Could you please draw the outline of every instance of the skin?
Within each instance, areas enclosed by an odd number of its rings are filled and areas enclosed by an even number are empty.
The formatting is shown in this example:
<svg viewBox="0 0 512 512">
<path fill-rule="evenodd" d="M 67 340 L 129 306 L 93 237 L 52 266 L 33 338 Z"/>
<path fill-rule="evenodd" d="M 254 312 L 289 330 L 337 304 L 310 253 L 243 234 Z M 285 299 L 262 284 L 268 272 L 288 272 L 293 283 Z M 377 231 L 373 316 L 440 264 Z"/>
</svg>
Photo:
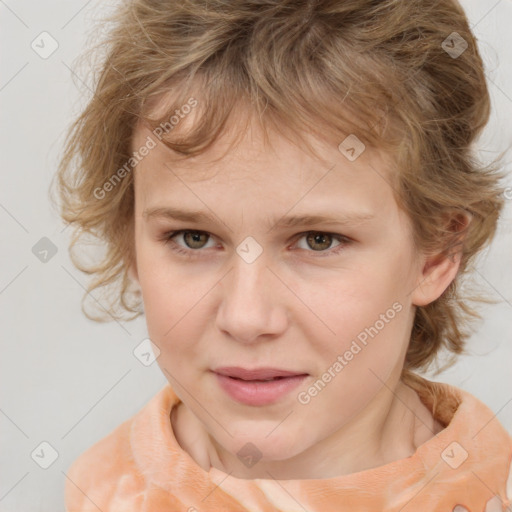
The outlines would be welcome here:
<svg viewBox="0 0 512 512">
<path fill-rule="evenodd" d="M 352 163 L 331 143 L 315 140 L 315 146 L 325 160 L 321 162 L 275 133 L 271 137 L 272 147 L 265 145 L 258 124 L 253 120 L 241 142 L 224 155 L 231 132 L 224 134 L 207 153 L 176 164 L 171 151 L 159 142 L 135 168 L 135 264 L 130 272 L 141 288 L 149 336 L 160 352 L 157 362 L 182 403 L 173 409 L 170 421 L 179 445 L 206 471 L 213 467 L 239 478 L 311 479 L 333 477 L 375 467 L 409 456 L 442 428 L 412 389 L 399 381 L 417 305 L 425 305 L 439 297 L 456 275 L 460 258 L 444 258 L 416 253 L 412 244 L 410 220 L 398 207 L 386 180 L 391 166 L 387 156 L 369 148 Z M 219 386 L 212 368 L 224 366 L 275 367 L 309 374 L 303 384 L 275 404 L 255 407 L 233 401 Z M 308 404 L 298 403 L 297 394 L 309 388 L 347 349 L 360 332 L 372 325 L 397 301 L 403 308 Z M 369 221 L 280 228 L 274 222 L 285 215 L 321 212 L 337 217 L 348 211 L 365 212 L 375 216 Z M 215 217 L 213 221 L 193 223 L 143 215 L 147 209 L 170 206 L 203 211 Z M 197 256 L 191 259 L 175 252 L 164 234 L 182 229 L 206 232 L 198 241 L 178 234 L 174 243 Z M 249 265 L 235 250 L 250 235 L 264 251 Z M 249 469 L 236 454 L 249 441 L 261 452 L 261 459 Z M 132 148 L 140 147 L 151 133 L 144 125 L 136 126 Z M 327 235 L 326 244 L 306 238 L 312 230 Z M 348 244 L 328 234 L 349 236 Z"/>
</svg>

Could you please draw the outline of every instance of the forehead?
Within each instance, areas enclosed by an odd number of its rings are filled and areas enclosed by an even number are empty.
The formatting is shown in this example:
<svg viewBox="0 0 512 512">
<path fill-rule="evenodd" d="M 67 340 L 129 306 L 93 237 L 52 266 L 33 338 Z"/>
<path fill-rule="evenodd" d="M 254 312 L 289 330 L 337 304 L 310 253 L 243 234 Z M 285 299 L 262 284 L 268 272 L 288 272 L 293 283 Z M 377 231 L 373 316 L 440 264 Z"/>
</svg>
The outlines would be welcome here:
<svg viewBox="0 0 512 512">
<path fill-rule="evenodd" d="M 306 135 L 318 154 L 318 158 L 273 129 L 267 127 L 268 141 L 265 137 L 262 125 L 250 112 L 238 112 L 229 122 L 226 130 L 207 151 L 199 155 L 187 158 L 179 157 L 161 142 L 146 125 L 139 124 L 134 133 L 131 147 L 135 151 L 146 143 L 149 137 L 155 141 L 154 146 L 135 168 L 135 187 L 139 202 L 166 203 L 173 201 L 180 202 L 193 195 L 231 201 L 230 206 L 241 205 L 256 205 L 263 202 L 291 208 L 294 202 L 318 207 L 330 199 L 351 207 L 362 206 L 371 207 L 380 211 L 394 203 L 391 185 L 391 172 L 392 164 L 389 155 L 367 146 L 359 157 L 351 162 L 344 149 L 340 151 L 338 142 L 332 137 L 324 139 L 310 134 Z M 196 122 L 200 122 L 196 112 L 191 112 L 181 123 L 178 136 L 184 136 L 189 128 Z M 160 114 L 168 103 L 164 99 L 154 110 Z M 240 135 L 243 128 L 243 134 L 233 146 L 233 138 Z"/>
</svg>

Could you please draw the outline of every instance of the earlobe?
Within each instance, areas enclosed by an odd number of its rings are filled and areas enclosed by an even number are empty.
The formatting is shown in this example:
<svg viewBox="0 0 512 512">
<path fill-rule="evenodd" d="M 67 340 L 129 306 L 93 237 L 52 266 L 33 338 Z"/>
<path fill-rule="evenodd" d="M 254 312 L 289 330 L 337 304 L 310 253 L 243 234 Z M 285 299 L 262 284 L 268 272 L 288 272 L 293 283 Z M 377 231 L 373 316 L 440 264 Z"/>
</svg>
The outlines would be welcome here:
<svg viewBox="0 0 512 512">
<path fill-rule="evenodd" d="M 411 292 L 412 303 L 417 306 L 425 306 L 439 298 L 455 278 L 459 269 L 462 256 L 463 241 L 466 233 L 466 229 L 471 221 L 471 214 L 461 214 L 456 220 L 452 220 L 450 224 L 451 229 L 462 233 L 455 240 L 455 244 L 450 250 L 437 254 L 423 257 L 415 289 Z"/>
</svg>

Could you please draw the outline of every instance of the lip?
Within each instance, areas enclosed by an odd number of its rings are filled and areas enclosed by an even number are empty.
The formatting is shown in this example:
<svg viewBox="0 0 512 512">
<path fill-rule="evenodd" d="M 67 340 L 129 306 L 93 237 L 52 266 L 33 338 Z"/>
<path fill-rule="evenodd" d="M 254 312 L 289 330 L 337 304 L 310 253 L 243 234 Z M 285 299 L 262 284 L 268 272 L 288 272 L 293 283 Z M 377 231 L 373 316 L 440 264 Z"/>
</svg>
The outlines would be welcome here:
<svg viewBox="0 0 512 512">
<path fill-rule="evenodd" d="M 217 381 L 224 392 L 234 400 L 247 405 L 256 406 L 262 406 L 277 402 L 288 394 L 294 389 L 301 384 L 308 374 L 288 371 L 270 368 L 263 368 L 252 370 L 231 367 L 229 368 L 220 368 L 214 371 Z M 265 382 L 257 379 L 273 378 L 274 377 L 282 377 L 278 379 Z M 245 377 L 237 377 L 235 374 Z"/>
<path fill-rule="evenodd" d="M 277 377 L 290 377 L 300 375 L 306 375 L 306 372 L 299 372 L 267 367 L 254 369 L 247 369 L 239 367 L 221 367 L 214 370 L 213 371 L 218 374 L 245 380 L 262 380 Z"/>
</svg>

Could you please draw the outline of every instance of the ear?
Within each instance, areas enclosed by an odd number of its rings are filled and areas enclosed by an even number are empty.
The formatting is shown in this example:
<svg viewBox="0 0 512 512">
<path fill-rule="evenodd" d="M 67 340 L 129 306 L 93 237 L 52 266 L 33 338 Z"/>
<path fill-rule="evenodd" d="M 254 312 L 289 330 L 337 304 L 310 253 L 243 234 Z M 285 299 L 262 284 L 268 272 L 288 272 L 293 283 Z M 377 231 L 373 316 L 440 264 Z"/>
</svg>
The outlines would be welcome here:
<svg viewBox="0 0 512 512">
<path fill-rule="evenodd" d="M 417 279 L 416 286 L 411 294 L 412 303 L 417 306 L 425 306 L 439 298 L 455 278 L 459 269 L 462 255 L 462 249 L 467 230 L 473 216 L 468 212 L 460 213 L 449 221 L 449 229 L 453 232 L 460 232 L 459 236 L 455 237 L 455 241 L 452 246 L 440 253 L 422 256 L 420 266 L 420 271 Z"/>
</svg>

